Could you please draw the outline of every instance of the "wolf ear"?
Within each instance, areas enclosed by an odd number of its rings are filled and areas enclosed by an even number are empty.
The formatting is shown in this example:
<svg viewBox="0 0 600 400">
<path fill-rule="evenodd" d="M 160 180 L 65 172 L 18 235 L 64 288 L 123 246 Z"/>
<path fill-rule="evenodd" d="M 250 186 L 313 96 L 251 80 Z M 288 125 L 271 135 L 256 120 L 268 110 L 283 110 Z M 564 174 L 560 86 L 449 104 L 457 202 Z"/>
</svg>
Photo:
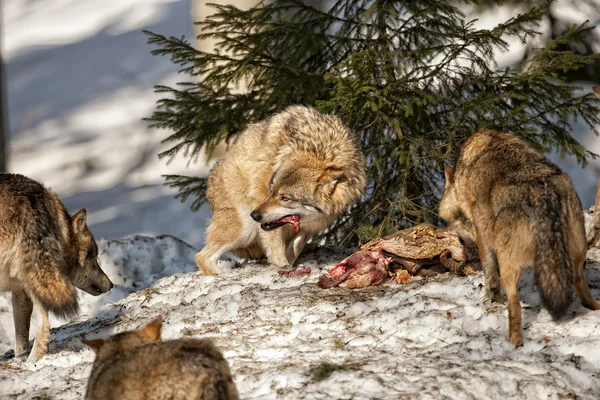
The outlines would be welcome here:
<svg viewBox="0 0 600 400">
<path fill-rule="evenodd" d="M 599 97 L 600 97 L 600 86 L 596 86 L 592 87 L 593 92 Z"/>
<path fill-rule="evenodd" d="M 101 339 L 95 339 L 93 340 L 82 340 L 82 344 L 83 343 L 89 347 L 95 352 L 97 353 L 100 348 L 104 344 L 105 340 Z"/>
<path fill-rule="evenodd" d="M 71 221 L 73 229 L 75 234 L 79 237 L 87 230 L 87 214 L 86 209 L 81 209 L 75 214 L 71 217 Z"/>
<path fill-rule="evenodd" d="M 162 316 L 158 316 L 158 317 L 148 324 L 142 329 L 142 334 L 147 338 L 155 342 L 161 341 Z"/>
<path fill-rule="evenodd" d="M 344 173 L 343 169 L 337 166 L 330 166 L 325 169 L 325 173 L 319 178 L 319 184 L 321 185 L 322 189 L 325 193 L 332 194 L 336 186 L 340 179 L 344 178 Z"/>
<path fill-rule="evenodd" d="M 445 187 L 447 187 L 453 182 L 454 172 L 454 168 L 451 167 L 451 166 L 446 163 L 444 163 L 445 183 Z"/>
</svg>

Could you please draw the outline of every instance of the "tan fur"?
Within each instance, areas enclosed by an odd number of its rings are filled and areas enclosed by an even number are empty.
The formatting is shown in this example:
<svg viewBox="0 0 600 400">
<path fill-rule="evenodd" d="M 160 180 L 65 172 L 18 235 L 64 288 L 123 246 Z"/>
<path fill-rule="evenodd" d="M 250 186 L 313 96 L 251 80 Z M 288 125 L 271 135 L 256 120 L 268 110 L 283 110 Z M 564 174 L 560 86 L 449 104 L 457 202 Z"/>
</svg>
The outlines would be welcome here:
<svg viewBox="0 0 600 400">
<path fill-rule="evenodd" d="M 588 244 L 588 248 L 596 247 L 600 246 L 600 182 L 599 180 L 597 194 L 593 212 L 592 219 L 590 222 L 586 236 Z"/>
<path fill-rule="evenodd" d="M 206 245 L 196 256 L 196 263 L 207 276 L 220 272 L 217 261 L 224 252 L 230 251 L 240 256 L 256 258 L 266 256 L 270 263 L 279 266 L 292 265 L 312 235 L 326 228 L 353 202 L 358 199 L 365 187 L 366 181 L 362 158 L 352 135 L 338 118 L 320 113 L 313 109 L 299 106 L 293 106 L 265 121 L 249 126 L 237 139 L 226 154 L 213 168 L 208 179 L 207 196 L 213 215 L 207 230 Z M 261 229 L 261 223 L 271 222 L 287 215 L 300 215 L 300 232 L 295 232 L 290 224 L 268 231 Z M 254 212 L 258 222 L 250 216 Z"/>
<path fill-rule="evenodd" d="M 524 268 L 534 265 L 537 285 L 544 305 L 556 319 L 564 314 L 570 303 L 573 285 L 583 304 L 590 309 L 600 309 L 600 303 L 592 297 L 583 273 L 587 249 L 581 203 L 568 176 L 536 150 L 524 141 L 512 135 L 491 131 L 480 131 L 471 137 L 462 148 L 455 172 L 447 166 L 445 192 L 440 205 L 440 216 L 454 226 L 465 239 L 475 241 L 478 247 L 485 276 L 487 297 L 495 301 L 504 301 L 500 291 L 501 285 L 508 298 L 509 330 L 509 341 L 517 346 L 522 346 L 521 311 L 517 290 L 518 280 Z"/>
<path fill-rule="evenodd" d="M 586 237 L 588 244 L 588 248 L 596 247 L 600 246 L 600 179 L 598 185 L 598 189 L 592 219 L 589 225 Z M 600 86 L 596 86 L 592 88 L 595 94 L 600 98 Z"/>
<path fill-rule="evenodd" d="M 99 339 L 83 341 L 97 353 L 88 384 L 86 400 L 167 400 L 171 399 L 190 400 L 238 400 L 238 394 L 227 362 L 211 341 L 206 339 L 183 339 L 161 342 L 162 317 L 159 317 L 142 329 L 118 334 L 106 340 Z"/>
<path fill-rule="evenodd" d="M 11 174 L 0 174 L 0 291 L 12 291 L 13 312 L 15 327 L 15 357 L 28 352 L 30 320 L 34 307 L 37 311 L 39 324 L 36 331 L 34 346 L 27 361 L 34 361 L 47 353 L 50 327 L 47 312 L 51 312 L 60 317 L 72 317 L 79 311 L 76 287 L 96 296 L 111 289 L 112 283 L 100 268 L 96 260 L 97 252 L 96 244 L 86 225 L 86 211 L 81 210 L 71 218 L 55 194 L 38 183 L 21 175 Z"/>
</svg>

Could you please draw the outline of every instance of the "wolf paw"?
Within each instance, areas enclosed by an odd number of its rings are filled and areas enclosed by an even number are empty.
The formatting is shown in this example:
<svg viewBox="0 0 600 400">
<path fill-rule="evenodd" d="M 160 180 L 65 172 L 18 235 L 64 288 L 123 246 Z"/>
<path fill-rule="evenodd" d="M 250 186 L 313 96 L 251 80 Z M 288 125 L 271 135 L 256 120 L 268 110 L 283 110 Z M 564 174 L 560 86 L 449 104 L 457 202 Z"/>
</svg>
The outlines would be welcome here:
<svg viewBox="0 0 600 400">
<path fill-rule="evenodd" d="M 198 267 L 198 269 L 202 271 L 204 275 L 209 276 L 219 274 L 223 271 L 217 266 L 219 265 L 209 265 L 200 253 L 200 252 L 195 255 L 195 260 L 196 264 Z M 217 264 L 218 264 L 218 260 L 217 259 Z"/>
<path fill-rule="evenodd" d="M 523 346 L 524 341 L 521 333 L 514 333 L 510 335 L 509 341 L 517 348 Z"/>
<path fill-rule="evenodd" d="M 499 290 L 486 290 L 486 301 L 489 302 L 494 303 L 505 304 L 507 300 L 506 296 L 498 289 Z"/>
<path fill-rule="evenodd" d="M 35 351 L 32 350 L 28 357 L 26 361 L 26 364 L 34 364 L 40 359 L 42 355 L 38 355 Z"/>
<path fill-rule="evenodd" d="M 14 356 L 15 358 L 26 355 L 29 351 L 29 346 L 27 343 L 27 346 L 16 345 L 14 349 Z"/>
</svg>

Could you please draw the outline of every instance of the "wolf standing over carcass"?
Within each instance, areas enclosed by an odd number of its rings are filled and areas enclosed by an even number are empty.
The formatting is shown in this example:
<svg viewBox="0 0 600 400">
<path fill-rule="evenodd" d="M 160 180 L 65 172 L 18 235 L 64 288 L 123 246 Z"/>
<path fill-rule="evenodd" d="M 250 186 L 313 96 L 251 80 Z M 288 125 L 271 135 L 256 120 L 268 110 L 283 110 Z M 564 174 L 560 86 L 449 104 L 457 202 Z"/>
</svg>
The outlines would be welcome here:
<svg viewBox="0 0 600 400">
<path fill-rule="evenodd" d="M 588 246 L 589 248 L 596 247 L 600 246 L 600 179 L 598 182 L 598 189 L 591 222 L 590 222 L 587 233 Z M 595 94 L 600 98 L 600 86 L 596 86 L 592 88 Z"/>
<path fill-rule="evenodd" d="M 522 346 L 521 311 L 516 285 L 524 268 L 534 266 L 536 281 L 543 305 L 556 320 L 564 314 L 572 301 L 572 286 L 585 307 L 595 310 L 600 309 L 600 302 L 593 298 L 584 276 L 587 246 L 582 205 L 569 177 L 543 155 L 524 141 L 512 135 L 489 130 L 475 133 L 466 143 L 461 151 L 455 171 L 447 167 L 445 192 L 440 204 L 440 216 L 452 224 L 462 237 L 476 242 L 484 271 L 486 294 L 491 300 L 501 300 L 500 283 L 508 298 L 509 341 L 516 346 Z"/>
<path fill-rule="evenodd" d="M 24 176 L 15 174 L 0 174 L 0 291 L 11 291 L 15 332 L 15 357 L 25 353 L 29 350 L 29 335 L 30 321 L 34 305 L 39 316 L 34 345 L 28 360 L 34 361 L 47 353 L 50 327 L 48 316 L 49 311 L 60 317 L 74 317 L 79 309 L 76 287 L 94 295 L 105 293 L 112 288 L 113 284 L 100 268 L 96 259 L 98 251 L 95 241 L 86 224 L 86 211 L 82 209 L 71 217 L 56 195 L 37 182 Z"/>
<path fill-rule="evenodd" d="M 226 154 L 212 169 L 208 178 L 207 197 L 213 215 L 208 227 L 205 246 L 195 257 L 197 265 L 207 276 L 220 273 L 217 261 L 222 254 L 229 251 L 242 258 L 259 258 L 265 255 L 270 263 L 279 266 L 293 265 L 308 239 L 331 224 L 349 205 L 360 197 L 366 185 L 366 180 L 362 157 L 355 139 L 347 127 L 336 117 L 320 113 L 310 107 L 292 106 L 266 120 L 249 126 L 238 138 Z"/>
</svg>

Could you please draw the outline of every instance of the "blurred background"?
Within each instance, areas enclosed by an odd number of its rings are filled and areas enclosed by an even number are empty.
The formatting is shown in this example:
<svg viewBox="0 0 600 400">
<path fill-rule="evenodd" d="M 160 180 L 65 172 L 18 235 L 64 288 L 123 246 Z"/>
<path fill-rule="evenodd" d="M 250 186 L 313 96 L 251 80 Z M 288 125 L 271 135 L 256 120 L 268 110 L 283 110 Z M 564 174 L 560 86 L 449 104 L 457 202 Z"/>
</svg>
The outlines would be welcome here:
<svg viewBox="0 0 600 400">
<path fill-rule="evenodd" d="M 4 63 L 4 110 L 6 167 L 9 172 L 21 173 L 44 183 L 56 192 L 72 213 L 83 207 L 88 210 L 90 228 L 97 237 L 115 239 L 137 234 L 173 234 L 199 249 L 209 213 L 206 204 L 196 213 L 173 197 L 177 192 L 164 186 L 161 174 L 205 175 L 209 168 L 204 160 L 190 165 L 181 157 L 168 164 L 156 157 L 165 147 L 159 142 L 166 137 L 166 132 L 149 128 L 142 118 L 150 116 L 159 97 L 153 90 L 154 85 L 173 85 L 183 78 L 169 59 L 152 56 L 143 29 L 169 36 L 195 38 L 193 21 L 202 20 L 211 11 L 206 2 L 194 0 L 2 0 L 2 56 Z M 548 39 L 561 33 L 572 23 L 587 19 L 596 26 L 599 16 L 597 0 L 563 0 L 552 5 L 550 16 L 540 28 Z M 596 192 L 600 162 L 595 160 L 583 170 L 574 161 L 553 155 L 554 159 L 571 175 L 586 208 L 592 204 Z M 479 18 L 478 27 L 491 27 L 517 13 L 522 8 L 540 1 L 514 1 L 499 6 L 485 2 L 468 17 Z M 519 64 L 527 55 L 528 47 L 514 40 L 509 51 L 498 56 L 499 66 Z M 590 150 L 600 154 L 600 140 L 582 124 L 574 123 L 572 134 Z M 587 92 L 598 79 L 598 69 L 593 67 L 572 78 L 574 82 L 584 85 Z M 597 52 L 600 45 L 597 34 L 577 49 L 584 53 Z M 241 8 L 250 8 L 256 1 L 221 1 L 225 4 L 234 4 Z M 198 48 L 210 49 L 214 43 L 193 41 Z M 312 0 L 311 5 L 325 9 L 329 3 Z"/>
</svg>

